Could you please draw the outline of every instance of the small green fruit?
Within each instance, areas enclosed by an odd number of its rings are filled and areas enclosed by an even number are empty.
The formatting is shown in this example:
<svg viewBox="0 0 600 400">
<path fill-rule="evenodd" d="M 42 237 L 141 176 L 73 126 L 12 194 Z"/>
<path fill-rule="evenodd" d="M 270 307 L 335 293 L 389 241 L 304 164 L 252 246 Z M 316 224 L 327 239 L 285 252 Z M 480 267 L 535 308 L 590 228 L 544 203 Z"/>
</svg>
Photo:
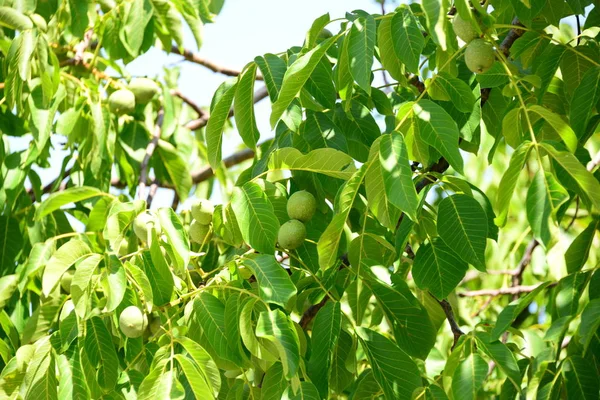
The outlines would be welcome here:
<svg viewBox="0 0 600 400">
<path fill-rule="evenodd" d="M 122 257 L 128 254 L 129 254 L 129 244 L 127 239 L 123 239 L 120 244 L 118 249 L 118 253 L 119 257 Z"/>
<path fill-rule="evenodd" d="M 139 239 L 144 242 L 147 242 L 148 238 L 148 233 L 149 225 L 153 224 L 157 232 L 160 233 L 161 227 L 159 221 L 153 215 L 148 212 L 143 212 L 136 217 L 133 223 L 133 228 L 134 232 Z"/>
<path fill-rule="evenodd" d="M 70 293 L 71 291 L 71 287 L 72 281 L 74 274 L 71 270 L 67 270 L 62 276 L 60 282 L 60 284 L 63 289 L 66 293 Z"/>
<path fill-rule="evenodd" d="M 495 56 L 492 44 L 480 39 L 473 39 L 468 45 L 465 52 L 465 63 L 470 70 L 475 73 L 483 73 L 490 69 L 495 60 Z"/>
<path fill-rule="evenodd" d="M 121 89 L 114 92 L 109 96 L 108 100 L 109 108 L 111 112 L 117 115 L 130 114 L 135 110 L 135 95 L 129 90 L 125 89 Z"/>
<path fill-rule="evenodd" d="M 194 219 L 199 223 L 205 225 L 210 225 L 214 211 L 214 207 L 212 203 L 208 200 L 197 200 L 191 207 L 191 213 Z"/>
<path fill-rule="evenodd" d="M 316 210 L 316 201 L 313 195 L 306 191 L 298 191 L 291 195 L 287 203 L 287 212 L 290 219 L 296 219 L 301 221 L 306 222 L 310 220 L 314 214 Z"/>
<path fill-rule="evenodd" d="M 43 32 L 47 32 L 47 23 L 46 21 L 41 15 L 37 14 L 34 14 L 30 15 L 30 18 L 38 29 Z"/>
<path fill-rule="evenodd" d="M 130 83 L 127 88 L 134 94 L 136 103 L 141 104 L 145 104 L 152 100 L 152 99 L 159 91 L 159 87 L 155 81 L 151 79 L 145 78 L 134 78 Z"/>
<path fill-rule="evenodd" d="M 161 328 L 161 319 L 159 315 L 158 314 L 156 315 L 151 315 L 149 325 L 149 329 L 152 335 L 155 335 Z"/>
<path fill-rule="evenodd" d="M 279 230 L 278 236 L 278 240 L 279 244 L 282 248 L 291 250 L 300 247 L 303 243 L 306 238 L 306 229 L 303 223 L 298 220 L 292 219 L 281 226 Z"/>
<path fill-rule="evenodd" d="M 319 32 L 318 37 L 318 39 L 320 39 L 324 40 L 332 37 L 333 36 L 332 32 L 327 29 L 323 29 Z"/>
<path fill-rule="evenodd" d="M 463 19 L 457 14 L 454 18 L 452 24 L 455 34 L 466 43 L 468 43 L 477 38 L 479 35 L 471 21 Z"/>
<path fill-rule="evenodd" d="M 200 224 L 197 220 L 193 220 L 189 228 L 189 237 L 193 242 L 201 244 L 205 242 L 209 233 L 210 229 L 210 225 Z"/>
<path fill-rule="evenodd" d="M 124 335 L 130 338 L 136 338 L 142 336 L 147 325 L 147 318 L 138 307 L 134 306 L 129 306 L 122 311 L 119 318 L 119 326 Z"/>
</svg>

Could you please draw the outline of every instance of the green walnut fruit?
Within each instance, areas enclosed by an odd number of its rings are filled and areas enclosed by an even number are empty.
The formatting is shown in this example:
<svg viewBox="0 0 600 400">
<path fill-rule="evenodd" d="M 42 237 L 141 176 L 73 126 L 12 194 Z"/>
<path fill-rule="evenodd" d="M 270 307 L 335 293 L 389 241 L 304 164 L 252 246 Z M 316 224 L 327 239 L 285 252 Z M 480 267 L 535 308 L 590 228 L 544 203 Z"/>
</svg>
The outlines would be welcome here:
<svg viewBox="0 0 600 400">
<path fill-rule="evenodd" d="M 129 244 L 127 239 L 123 239 L 120 244 L 118 250 L 118 255 L 121 257 L 126 256 L 128 253 L 129 255 Z"/>
<path fill-rule="evenodd" d="M 147 325 L 147 318 L 138 307 L 134 306 L 129 306 L 122 311 L 119 318 L 119 326 L 124 335 L 130 338 L 136 338 L 142 336 Z"/>
<path fill-rule="evenodd" d="M 30 18 L 38 29 L 43 32 L 47 32 L 47 23 L 46 21 L 41 15 L 37 14 L 34 14 L 30 15 Z"/>
<path fill-rule="evenodd" d="M 333 36 L 332 32 L 327 29 L 324 29 L 320 31 L 318 35 L 318 39 L 324 40 L 332 37 Z"/>
<path fill-rule="evenodd" d="M 141 104 L 145 104 L 152 100 L 152 99 L 159 91 L 159 86 L 154 80 L 146 78 L 136 78 L 132 80 L 128 86 L 128 89 L 134 94 L 136 103 Z"/>
<path fill-rule="evenodd" d="M 481 39 L 473 39 L 468 45 L 465 52 L 465 63 L 470 70 L 475 73 L 483 73 L 490 69 L 495 60 L 494 50 L 492 44 Z"/>
<path fill-rule="evenodd" d="M 62 275 L 60 282 L 60 284 L 63 289 L 66 293 L 70 293 L 71 291 L 71 287 L 72 281 L 74 274 L 72 271 L 68 270 Z"/>
<path fill-rule="evenodd" d="M 210 225 L 214 211 L 214 207 L 212 203 L 208 200 L 197 200 L 191 207 L 191 213 L 194 219 L 201 224 L 206 225 Z"/>
<path fill-rule="evenodd" d="M 306 229 L 304 225 L 300 220 L 292 219 L 281 226 L 279 230 L 278 236 L 278 240 L 279 244 L 282 248 L 292 250 L 297 248 L 301 246 L 306 238 Z"/>
<path fill-rule="evenodd" d="M 291 195 L 287 203 L 287 212 L 290 219 L 294 219 L 306 222 L 310 220 L 314 214 L 316 210 L 316 201 L 314 196 L 310 193 L 306 191 L 298 191 Z"/>
<path fill-rule="evenodd" d="M 472 40 L 476 39 L 479 35 L 471 21 L 463 19 L 458 14 L 454 18 L 452 23 L 455 34 L 466 43 L 470 43 Z"/>
<path fill-rule="evenodd" d="M 210 225 L 201 224 L 198 220 L 193 220 L 189 228 L 189 237 L 193 242 L 201 244 L 207 241 L 207 236 L 210 230 Z"/>
<path fill-rule="evenodd" d="M 151 225 L 153 225 L 158 234 L 160 232 L 161 228 L 159 221 L 151 214 L 147 212 L 143 212 L 136 217 L 133 223 L 133 228 L 134 232 L 139 239 L 145 243 L 148 239 L 148 230 Z"/>
<path fill-rule="evenodd" d="M 111 112 L 117 115 L 130 114 L 135 110 L 135 106 L 136 102 L 134 93 L 129 90 L 125 89 L 121 89 L 114 92 L 109 96 L 108 100 L 109 108 Z"/>
</svg>

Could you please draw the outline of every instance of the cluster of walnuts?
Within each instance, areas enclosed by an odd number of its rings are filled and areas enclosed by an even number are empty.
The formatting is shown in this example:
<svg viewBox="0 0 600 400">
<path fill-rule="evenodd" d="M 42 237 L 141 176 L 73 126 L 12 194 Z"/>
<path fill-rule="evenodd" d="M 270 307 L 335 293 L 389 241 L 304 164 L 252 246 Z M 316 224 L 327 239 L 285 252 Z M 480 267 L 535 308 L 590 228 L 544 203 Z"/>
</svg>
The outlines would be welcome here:
<svg viewBox="0 0 600 400">
<path fill-rule="evenodd" d="M 461 18 L 460 15 L 456 15 L 452 23 L 454 31 L 458 37 L 468 44 L 465 53 L 465 63 L 470 70 L 475 73 L 483 73 L 490 69 L 495 60 L 493 45 L 480 37 L 480 29 L 476 29 L 472 22 Z"/>
<path fill-rule="evenodd" d="M 312 194 L 306 191 L 299 191 L 292 194 L 288 200 L 287 205 L 287 212 L 290 219 L 280 227 L 278 234 L 278 241 L 280 246 L 285 249 L 291 250 L 300 247 L 306 238 L 306 228 L 304 223 L 309 221 L 314 215 L 316 208 L 316 199 Z"/>
<path fill-rule="evenodd" d="M 191 206 L 191 214 L 193 218 L 190 224 L 188 233 L 191 241 L 202 244 L 209 240 L 210 228 L 214 211 L 214 205 L 208 200 L 198 200 Z"/>
<path fill-rule="evenodd" d="M 130 114 L 134 112 L 136 104 L 148 104 L 159 91 L 159 85 L 153 80 L 146 78 L 136 78 L 131 80 L 126 89 L 121 89 L 117 90 L 110 95 L 108 99 L 108 105 L 111 112 L 117 115 Z"/>
</svg>

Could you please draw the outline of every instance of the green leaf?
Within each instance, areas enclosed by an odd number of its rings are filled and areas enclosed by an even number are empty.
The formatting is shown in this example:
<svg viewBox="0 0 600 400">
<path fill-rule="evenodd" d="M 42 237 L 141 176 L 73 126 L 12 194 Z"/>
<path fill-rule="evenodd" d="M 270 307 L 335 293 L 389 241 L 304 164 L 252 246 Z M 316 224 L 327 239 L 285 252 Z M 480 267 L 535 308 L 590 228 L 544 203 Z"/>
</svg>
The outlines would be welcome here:
<svg viewBox="0 0 600 400">
<path fill-rule="evenodd" d="M 82 186 L 80 187 L 75 187 L 69 188 L 63 191 L 53 193 L 40 204 L 36 211 L 35 218 L 38 220 L 67 204 L 74 203 L 91 198 L 99 196 L 110 196 L 109 194 L 105 193 L 94 187 Z"/>
<path fill-rule="evenodd" d="M 425 39 L 415 17 L 409 8 L 402 7 L 392 16 L 390 28 L 393 53 L 401 62 L 405 64 L 407 69 L 414 74 L 419 75 L 419 66 L 420 56 L 425 46 Z M 384 49 L 379 49 L 383 53 Z"/>
<path fill-rule="evenodd" d="M 419 202 L 415 187 L 412 181 L 412 171 L 409 162 L 407 149 L 402 135 L 396 132 L 391 134 L 382 136 L 379 152 L 379 159 L 387 196 L 390 202 L 400 210 L 408 215 L 411 220 L 415 221 L 417 216 L 417 210 Z"/>
<path fill-rule="evenodd" d="M 551 145 L 543 142 L 539 145 L 541 145 L 560 166 L 565 169 L 568 174 L 573 178 L 581 189 L 589 198 L 593 206 L 596 210 L 600 210 L 600 183 L 594 176 L 594 175 L 585 168 L 574 155 L 568 152 L 558 150 Z"/>
<path fill-rule="evenodd" d="M 565 380 L 565 385 L 567 398 L 590 400 L 598 398 L 598 393 L 600 390 L 600 380 L 594 365 L 587 360 L 577 355 L 572 355 L 565 361 L 562 369 Z"/>
<path fill-rule="evenodd" d="M 595 219 L 575 238 L 567 250 L 564 255 L 568 274 L 580 271 L 581 269 L 588 259 L 590 250 L 592 246 L 596 230 L 600 229 L 600 219 Z"/>
<path fill-rule="evenodd" d="M 281 400 L 283 394 L 289 385 L 288 381 L 284 377 L 282 363 L 276 362 L 265 372 L 261 393 L 261 400 Z"/>
<path fill-rule="evenodd" d="M 443 241 L 438 238 L 433 238 L 431 242 L 420 246 L 415 256 L 412 269 L 413 277 L 417 286 L 423 290 L 428 290 L 439 299 L 445 298 L 449 295 L 465 276 L 468 266 L 466 262 L 462 260 L 454 253 L 453 248 L 446 245 Z"/>
<path fill-rule="evenodd" d="M 445 72 L 441 72 L 436 75 L 435 79 L 431 80 L 428 92 L 433 100 L 450 101 L 460 111 L 464 113 L 469 113 L 473 110 L 476 100 L 472 90 L 463 80 L 456 78 Z"/>
<path fill-rule="evenodd" d="M 530 105 L 527 110 L 537 114 L 545 120 L 560 136 L 569 150 L 574 153 L 577 148 L 578 139 L 573 130 L 559 115 L 539 105 Z"/>
<path fill-rule="evenodd" d="M 423 0 L 422 5 L 427 23 L 428 30 L 434 42 L 445 52 L 448 48 L 446 33 L 446 16 L 449 6 L 447 0 Z"/>
<path fill-rule="evenodd" d="M 271 341 L 276 347 L 280 357 L 283 368 L 284 374 L 288 380 L 295 376 L 299 367 L 300 361 L 300 348 L 299 339 L 295 328 L 291 320 L 280 310 L 261 311 L 258 319 L 256 329 L 256 336 Z"/>
<path fill-rule="evenodd" d="M 157 240 L 153 239 L 151 246 L 151 251 L 145 251 L 141 256 L 141 266 L 150 283 L 152 290 L 154 304 L 161 306 L 168 303 L 171 299 L 173 291 L 174 281 L 170 270 L 158 245 Z"/>
<path fill-rule="evenodd" d="M 318 312 L 315 318 L 312 330 L 311 345 L 311 355 L 307 366 L 308 374 L 320 394 L 320 398 L 327 398 L 329 391 L 329 382 L 331 367 L 335 349 L 341 329 L 341 310 L 340 303 L 330 301 Z"/>
<path fill-rule="evenodd" d="M 49 339 L 45 338 L 36 343 L 34 355 L 29 362 L 26 374 L 24 380 L 28 385 L 24 394 L 25 398 L 29 399 L 33 398 L 50 399 L 57 399 L 57 383 L 55 368 L 55 359 L 53 350 Z"/>
<path fill-rule="evenodd" d="M 365 172 L 367 168 L 363 165 L 345 184 L 342 188 L 337 199 L 336 203 L 340 205 L 337 213 L 333 218 L 319 239 L 317 246 L 319 257 L 319 262 L 321 269 L 327 269 L 335 265 L 338 258 L 338 250 L 345 224 L 355 199 L 358 195 L 359 189 L 365 176 Z"/>
<path fill-rule="evenodd" d="M 404 281 L 398 281 L 393 287 L 372 278 L 362 280 L 372 291 L 393 328 L 397 345 L 405 352 L 414 357 L 425 359 L 434 345 L 436 338 L 436 330 L 431 321 L 427 312 L 411 292 Z"/>
<path fill-rule="evenodd" d="M 254 61 L 258 66 L 263 77 L 271 102 L 273 103 L 277 100 L 283 81 L 287 66 L 284 60 L 273 54 L 268 53 L 263 56 L 256 57 Z"/>
<path fill-rule="evenodd" d="M 276 101 L 272 105 L 272 111 L 270 119 L 271 126 L 274 130 L 276 124 L 302 88 L 325 53 L 338 37 L 332 37 L 320 43 L 314 48 L 296 59 L 290 67 L 286 70 L 281 89 Z"/>
<path fill-rule="evenodd" d="M 581 314 L 581 323 L 579 327 L 579 341 L 583 346 L 583 355 L 585 355 L 592 341 L 596 335 L 600 326 L 600 299 L 597 298 L 589 302 Z"/>
<path fill-rule="evenodd" d="M 120 260 L 116 256 L 112 255 L 106 258 L 109 260 L 105 262 L 106 267 L 102 276 L 101 281 L 105 296 L 107 300 L 103 312 L 112 312 L 120 305 L 124 297 L 127 285 L 126 272 Z"/>
<path fill-rule="evenodd" d="M 484 73 L 478 74 L 476 75 L 476 79 L 479 83 L 481 88 L 493 88 L 503 86 L 509 82 L 509 78 L 504 68 L 501 63 L 494 63 L 490 69 Z"/>
<path fill-rule="evenodd" d="M 190 259 L 190 245 L 188 237 L 185 233 L 183 225 L 179 217 L 171 207 L 165 207 L 159 209 L 157 213 L 159 219 L 162 232 L 167 238 L 169 244 L 173 250 L 169 252 L 169 257 L 175 262 L 175 270 L 181 273 L 185 271 Z"/>
<path fill-rule="evenodd" d="M 254 85 L 256 78 L 256 73 L 257 67 L 256 63 L 250 63 L 242 72 L 239 77 L 239 81 L 235 92 L 234 103 L 234 115 L 238 131 L 246 146 L 252 148 L 256 148 L 256 144 L 260 136 L 256 123 L 256 119 L 254 109 Z"/>
<path fill-rule="evenodd" d="M 527 160 L 530 151 L 532 147 L 532 142 L 526 141 L 517 148 L 512 155 L 507 169 L 503 175 L 498 188 L 497 203 L 497 216 L 495 220 L 496 224 L 501 227 L 506 223 L 510 202 L 520 174 Z"/>
<path fill-rule="evenodd" d="M 169 178 L 169 182 L 172 182 L 181 201 L 185 201 L 187 198 L 192 186 L 192 178 L 187 164 L 182 157 L 181 150 L 176 148 L 168 142 L 163 140 L 159 140 L 157 151 L 161 161 L 161 164 L 167 172 Z"/>
<path fill-rule="evenodd" d="M 119 362 L 117 356 L 110 334 L 104 323 L 100 317 L 93 317 L 86 322 L 86 333 L 83 344 L 83 348 L 89 360 L 97 370 L 98 385 L 107 390 L 113 389 L 117 383 Z"/>
<path fill-rule="evenodd" d="M 78 263 L 71 284 L 71 295 L 75 308 L 76 313 L 80 319 L 84 319 L 89 311 L 88 309 L 91 302 L 91 295 L 93 288 L 92 278 L 99 264 L 103 258 L 103 254 L 92 254 Z"/>
<path fill-rule="evenodd" d="M 545 282 L 540 284 L 532 291 L 525 296 L 512 302 L 502 310 L 491 333 L 490 340 L 493 341 L 498 340 L 502 334 L 506 331 L 518 316 L 534 299 L 537 295 L 549 285 L 549 282 Z"/>
<path fill-rule="evenodd" d="M 188 381 L 195 397 L 201 399 L 208 399 L 215 398 L 208 383 L 206 381 L 196 365 L 191 360 L 180 354 L 176 354 L 175 357 Z"/>
<path fill-rule="evenodd" d="M 30 18 L 27 17 L 17 10 L 11 7 L 2 6 L 0 9 L 0 26 L 4 26 L 10 29 L 23 31 L 28 30 L 33 28 L 33 24 Z"/>
<path fill-rule="evenodd" d="M 172 370 L 166 370 L 168 359 L 164 359 L 157 363 L 151 371 L 147 374 L 139 387 L 137 394 L 139 400 L 147 400 L 166 399 L 171 398 L 171 393 L 173 382 Z"/>
<path fill-rule="evenodd" d="M 319 400 L 322 398 L 319 394 L 319 392 L 313 383 L 306 381 L 302 381 L 304 382 L 300 382 L 300 386 L 298 387 L 297 392 L 293 395 L 293 390 L 291 386 L 288 388 L 281 399 L 284 400 Z"/>
<path fill-rule="evenodd" d="M 201 374 L 203 379 L 208 383 L 214 396 L 218 395 L 221 384 L 221 377 L 217 366 L 207 351 L 202 348 L 199 344 L 188 338 L 184 337 L 177 337 L 177 342 L 181 344 L 187 352 L 187 355 L 190 357 Z"/>
<path fill-rule="evenodd" d="M 571 102 L 569 120 L 572 128 L 579 139 L 584 138 L 587 133 L 587 126 L 590 119 L 593 114 L 593 108 L 600 98 L 600 67 L 595 67 L 586 72 L 578 86 L 575 90 Z"/>
<path fill-rule="evenodd" d="M 251 254 L 243 258 L 243 264 L 252 270 L 256 278 L 258 285 L 259 295 L 265 302 L 272 303 L 285 307 L 289 300 L 296 294 L 297 290 L 286 271 L 277 261 L 273 255 L 263 254 L 259 255 L 255 254 Z"/>
<path fill-rule="evenodd" d="M 421 386 L 421 379 L 419 370 L 415 362 L 393 342 L 382 335 L 366 328 L 357 327 L 356 332 L 373 370 L 373 374 L 388 399 L 410 399 L 414 390 Z"/>
<path fill-rule="evenodd" d="M 373 63 L 374 50 L 376 35 L 376 23 L 374 18 L 370 15 L 358 18 L 353 21 L 347 40 L 349 40 L 348 47 L 348 52 L 350 64 L 350 72 L 353 78 L 359 86 L 368 94 L 370 94 L 371 88 L 371 71 Z"/>
<path fill-rule="evenodd" d="M 399 54 L 396 51 L 396 41 L 398 40 L 399 36 L 392 26 L 392 18 L 384 18 L 379 21 L 377 36 L 377 44 L 379 51 L 379 57 L 382 65 L 392 78 L 399 80 L 404 79 L 404 68 L 401 62 Z"/>
<path fill-rule="evenodd" d="M 103 233 L 104 238 L 109 241 L 112 249 L 118 249 L 123 239 L 127 237 L 127 232 L 133 221 L 136 216 L 146 209 L 146 205 L 145 201 L 139 200 L 126 203 L 122 203 L 115 201 L 112 205 L 108 214 L 106 225 L 104 228 Z"/>
<path fill-rule="evenodd" d="M 547 172 L 542 171 L 538 171 L 528 190 L 526 202 L 527 217 L 535 238 L 539 239 L 543 243 L 546 248 L 548 248 L 552 239 L 549 225 L 551 218 L 556 220 L 556 214 L 560 206 L 569 199 L 569 193 L 561 186 L 553 175 Z"/>
<path fill-rule="evenodd" d="M 551 297 L 552 300 L 550 304 L 553 318 L 556 319 L 568 316 L 575 316 L 579 309 L 579 301 L 586 285 L 588 284 L 590 271 L 586 271 L 582 272 L 576 272 L 565 277 L 560 280 Z"/>
<path fill-rule="evenodd" d="M 124 4 L 123 11 L 124 14 L 119 36 L 123 45 L 132 57 L 136 57 L 138 56 L 144 40 L 146 27 L 151 20 L 153 12 L 152 6 L 149 0 L 135 0 Z"/>
<path fill-rule="evenodd" d="M 479 351 L 480 350 L 493 360 L 494 362 L 510 380 L 518 391 L 520 390 L 522 377 L 517 361 L 514 355 L 507 345 L 500 341 L 490 341 L 490 338 L 488 334 L 481 332 L 477 332 L 476 337 Z"/>
<path fill-rule="evenodd" d="M 210 114 L 206 127 L 206 140 L 208 156 L 208 160 L 212 168 L 215 169 L 219 167 L 222 159 L 222 149 L 223 133 L 235 95 L 238 83 L 238 79 L 231 79 L 222 83 L 216 91 L 211 103 Z"/>
<path fill-rule="evenodd" d="M 45 297 L 49 296 L 52 291 L 59 282 L 63 274 L 74 264 L 92 255 L 93 253 L 86 243 L 77 239 L 72 239 L 59 248 L 53 255 L 48 262 L 45 268 L 42 281 L 42 291 Z"/>
<path fill-rule="evenodd" d="M 478 398 L 477 394 L 480 388 L 482 387 L 488 372 L 488 364 L 483 358 L 476 353 L 471 353 L 467 358 L 460 363 L 454 373 L 452 381 L 452 393 L 456 399 L 474 400 Z"/>
<path fill-rule="evenodd" d="M 198 323 L 201 329 L 201 335 L 204 340 L 200 343 L 208 350 L 212 349 L 213 352 L 219 357 L 237 364 L 241 362 L 238 355 L 231 342 L 234 338 L 230 338 L 226 335 L 225 328 L 225 305 L 216 297 L 207 292 L 202 292 L 194 298 L 193 307 L 193 317 Z M 190 336 L 196 328 L 195 324 L 191 325 Z"/>
<path fill-rule="evenodd" d="M 325 175 L 346 180 L 350 178 L 355 172 L 354 160 L 344 152 L 330 148 L 315 149 L 304 155 L 298 150 L 292 147 L 284 147 L 273 152 L 269 159 L 268 167 L 270 171 L 286 170 L 297 171 L 301 171 L 324 174 Z"/>
<path fill-rule="evenodd" d="M 306 35 L 304 47 L 308 49 L 312 48 L 316 43 L 319 38 L 321 33 L 330 22 L 330 17 L 329 12 L 315 19 Z"/>
<path fill-rule="evenodd" d="M 485 271 L 485 253 L 487 233 L 487 215 L 479 203 L 473 198 L 469 196 L 461 194 L 456 194 L 445 198 L 438 204 L 438 211 L 437 230 L 442 240 L 456 253 L 465 261 L 471 264 L 480 270 Z"/>
<path fill-rule="evenodd" d="M 13 272 L 16 265 L 17 258 L 23 246 L 24 240 L 17 219 L 2 215 L 0 218 L 0 276 Z M 30 259 L 36 253 L 32 250 L 30 254 L 30 258 L 27 270 L 30 271 L 36 270 L 40 265 L 40 261 Z"/>
<path fill-rule="evenodd" d="M 463 174 L 463 160 L 458 147 L 459 133 L 456 123 L 448 113 L 441 107 L 437 104 L 429 100 L 422 100 L 418 103 L 414 103 L 412 107 L 415 123 L 415 129 L 423 141 L 438 150 L 442 156 L 446 158 L 451 166 L 459 173 Z"/>
<path fill-rule="evenodd" d="M 391 230 L 395 229 L 401 213 L 399 209 L 392 205 L 388 197 L 380 160 L 381 142 L 383 138 L 391 135 L 382 135 L 372 143 L 369 155 L 368 162 L 370 166 L 365 174 L 365 187 L 369 208 L 382 225 Z M 402 199 L 408 196 L 404 193 L 393 193 L 395 197 Z M 397 169 L 403 169 L 402 165 L 394 165 L 391 172 Z M 389 183 L 396 187 L 399 182 L 394 181 Z M 402 176 L 404 182 L 406 177 Z"/>
<path fill-rule="evenodd" d="M 258 184 L 253 182 L 248 182 L 241 187 L 236 187 L 233 193 L 231 204 L 236 217 L 245 242 L 258 251 L 267 254 L 273 254 L 275 250 L 275 245 L 280 225 L 273 208 L 267 196 Z"/>
</svg>

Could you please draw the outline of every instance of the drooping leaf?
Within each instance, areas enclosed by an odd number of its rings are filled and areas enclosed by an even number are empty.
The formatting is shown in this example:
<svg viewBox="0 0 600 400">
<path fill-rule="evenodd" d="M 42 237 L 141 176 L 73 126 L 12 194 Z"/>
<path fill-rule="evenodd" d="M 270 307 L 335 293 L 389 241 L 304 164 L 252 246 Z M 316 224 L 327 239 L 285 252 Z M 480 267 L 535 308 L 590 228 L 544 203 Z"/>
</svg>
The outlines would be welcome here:
<svg viewBox="0 0 600 400">
<path fill-rule="evenodd" d="M 298 150 L 292 147 L 285 147 L 275 151 L 270 155 L 268 166 L 270 171 L 285 170 L 310 172 L 322 174 L 333 177 L 347 180 L 354 174 L 355 170 L 354 163 L 352 157 L 341 151 L 330 148 L 315 149 L 304 155 Z"/>
<path fill-rule="evenodd" d="M 568 273 L 571 274 L 580 270 L 588 259 L 590 250 L 592 246 L 596 231 L 600 229 L 600 220 L 595 219 L 575 238 L 567 250 L 564 255 Z"/>
<path fill-rule="evenodd" d="M 519 146 L 514 152 L 511 157 L 509 165 L 502 178 L 499 185 L 496 210 L 497 208 L 497 216 L 495 220 L 496 224 L 501 227 L 506 223 L 510 202 L 520 174 L 527 159 L 532 146 L 531 142 L 526 141 Z"/>
<path fill-rule="evenodd" d="M 265 311 L 260 313 L 256 328 L 256 335 L 261 338 L 265 338 L 273 343 L 277 349 L 283 368 L 284 374 L 287 379 L 291 379 L 296 373 L 299 367 L 300 359 L 300 346 L 297 333 L 292 323 L 286 315 L 280 310 Z"/>
<path fill-rule="evenodd" d="M 452 384 L 452 392 L 455 398 L 459 399 L 476 400 L 480 388 L 482 387 L 488 371 L 488 364 L 481 356 L 476 353 L 471 353 L 467 358 L 460 363 L 454 373 Z"/>
<path fill-rule="evenodd" d="M 216 91 L 211 103 L 210 114 L 206 127 L 206 140 L 208 156 L 208 160 L 212 168 L 215 169 L 219 167 L 222 157 L 222 149 L 223 133 L 235 95 L 238 81 L 232 79 L 224 82 Z"/>
<path fill-rule="evenodd" d="M 376 33 L 376 24 L 375 20 L 371 15 L 363 16 L 354 20 L 347 39 L 349 41 L 348 46 L 348 50 L 350 66 L 350 73 L 360 88 L 369 94 L 371 90 L 371 79 Z"/>
<path fill-rule="evenodd" d="M 273 255 L 263 254 L 258 255 L 252 254 L 244 258 L 243 263 L 252 270 L 257 280 L 260 297 L 266 302 L 273 303 L 285 307 L 290 298 L 295 295 L 297 290 L 290 278 L 288 274 L 277 261 Z"/>
</svg>

